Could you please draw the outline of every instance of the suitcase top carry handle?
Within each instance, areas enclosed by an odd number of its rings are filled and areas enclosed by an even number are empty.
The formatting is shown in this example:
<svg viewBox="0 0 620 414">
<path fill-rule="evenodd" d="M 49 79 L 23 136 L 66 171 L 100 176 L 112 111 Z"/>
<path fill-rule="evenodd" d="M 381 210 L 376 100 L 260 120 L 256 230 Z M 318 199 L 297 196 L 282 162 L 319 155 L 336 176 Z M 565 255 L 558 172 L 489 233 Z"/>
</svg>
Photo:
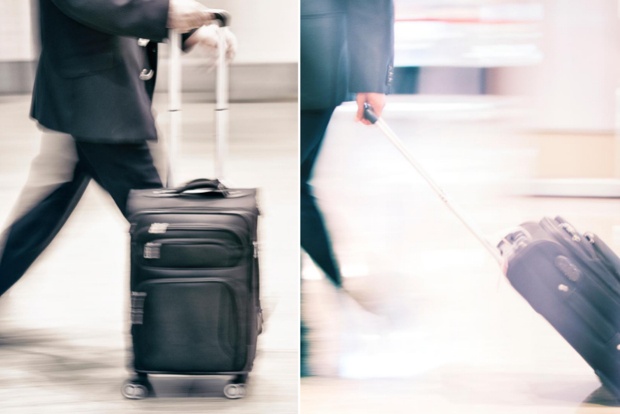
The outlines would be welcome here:
<svg viewBox="0 0 620 414">
<path fill-rule="evenodd" d="M 186 194 L 190 193 L 200 195 L 219 195 L 226 198 L 229 194 L 228 188 L 216 179 L 195 179 L 181 186 L 165 190 L 166 194 Z"/>
<path fill-rule="evenodd" d="M 463 211 L 451 201 L 443 190 L 437 185 L 433 179 L 411 154 L 400 139 L 382 119 L 375 114 L 370 104 L 364 103 L 364 117 L 373 124 L 378 126 L 385 135 L 417 171 L 432 189 L 454 214 L 481 243 L 498 263 L 504 272 L 506 264 L 498 248 L 488 241 L 472 220 L 467 217 Z"/>
<path fill-rule="evenodd" d="M 225 196 L 228 194 L 228 190 L 226 186 L 216 179 L 197 179 L 189 182 L 182 186 L 175 188 L 176 192 L 180 194 L 183 193 L 194 192 L 198 193 L 205 192 L 212 192 L 219 193 Z"/>
</svg>

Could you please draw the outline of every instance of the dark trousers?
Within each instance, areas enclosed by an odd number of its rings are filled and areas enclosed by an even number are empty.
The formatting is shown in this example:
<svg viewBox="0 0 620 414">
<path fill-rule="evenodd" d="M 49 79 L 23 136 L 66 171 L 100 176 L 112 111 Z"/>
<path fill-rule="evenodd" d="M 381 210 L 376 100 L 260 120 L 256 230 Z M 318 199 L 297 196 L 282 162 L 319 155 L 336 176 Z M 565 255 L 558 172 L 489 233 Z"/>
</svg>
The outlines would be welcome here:
<svg viewBox="0 0 620 414">
<path fill-rule="evenodd" d="M 321 148 L 330 119 L 335 108 L 316 111 L 302 110 L 300 115 L 300 171 L 301 245 L 306 252 L 336 286 L 341 286 L 342 281 L 339 267 L 334 255 L 330 238 L 326 228 L 324 220 L 316 201 L 312 193 L 312 189 L 309 183 L 312 177 L 313 169 Z M 309 356 L 308 329 L 304 324 L 302 315 L 300 327 L 300 373 L 302 377 L 312 375 L 308 362 Z"/>
<path fill-rule="evenodd" d="M 120 210 L 124 215 L 129 190 L 133 188 L 158 188 L 162 186 L 158 172 L 154 166 L 149 148 L 146 143 L 121 145 L 117 144 L 97 144 L 76 142 L 67 135 L 55 134 L 49 136 L 43 136 L 43 140 L 65 140 L 64 146 L 56 146 L 46 150 L 43 142 L 41 152 L 33 164 L 29 181 L 23 191 L 18 207 L 18 212 L 3 234 L 0 240 L 0 295 L 4 294 L 20 278 L 54 238 L 70 216 L 92 178 L 109 193 Z M 54 180 L 49 178 L 59 169 L 65 171 Z M 67 152 L 71 152 L 74 156 L 68 157 Z"/>
<path fill-rule="evenodd" d="M 342 281 L 339 267 L 334 255 L 330 238 L 326 228 L 324 220 L 313 194 L 309 182 L 312 176 L 313 168 L 318 157 L 328 124 L 335 108 L 317 111 L 302 110 L 300 122 L 300 176 L 301 186 L 300 190 L 301 218 L 301 246 L 334 284 L 340 286 Z"/>
</svg>

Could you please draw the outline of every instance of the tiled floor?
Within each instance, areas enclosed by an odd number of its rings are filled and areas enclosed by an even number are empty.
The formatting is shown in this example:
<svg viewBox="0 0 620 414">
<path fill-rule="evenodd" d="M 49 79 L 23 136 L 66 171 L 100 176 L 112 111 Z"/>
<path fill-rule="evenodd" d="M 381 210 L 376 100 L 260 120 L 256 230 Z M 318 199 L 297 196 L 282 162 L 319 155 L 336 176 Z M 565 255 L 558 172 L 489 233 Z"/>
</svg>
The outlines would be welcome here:
<svg viewBox="0 0 620 414">
<path fill-rule="evenodd" d="M 31 270 L 0 302 L 0 412 L 8 414 L 53 413 L 196 413 L 200 412 L 269 413 L 295 414 L 298 409 L 298 306 L 299 266 L 296 169 L 297 161 L 297 107 L 295 103 L 231 104 L 230 153 L 227 178 L 229 184 L 260 188 L 261 222 L 262 297 L 267 316 L 265 333 L 260 337 L 259 352 L 246 397 L 241 400 L 226 400 L 222 395 L 223 379 L 159 377 L 153 380 L 158 398 L 139 401 L 125 400 L 120 393 L 120 386 L 127 377 L 128 319 L 127 226 L 108 196 L 95 185 L 91 186 L 72 217 L 55 241 Z M 28 117 L 29 96 L 6 96 L 0 99 L 0 217 L 6 218 L 26 176 L 30 160 L 37 150 L 38 132 Z M 184 129 L 177 169 L 177 182 L 212 175 L 213 105 L 201 101 L 200 96 L 186 96 L 183 114 Z M 164 98 L 157 96 L 160 128 L 165 131 L 167 123 Z"/>
<path fill-rule="evenodd" d="M 318 376 L 301 379 L 301 413 L 458 413 L 462 414 L 507 413 L 599 414 L 619 412 L 620 406 L 602 389 L 594 373 L 567 343 L 512 289 L 491 257 L 444 206 L 377 129 L 353 123 L 351 108 L 346 106 L 335 113 L 315 175 L 314 184 L 332 233 L 335 247 L 346 277 L 345 284 L 363 306 L 335 292 L 308 261 L 304 262 L 302 289 L 302 312 L 310 328 L 311 365 Z M 512 128 L 519 119 L 518 103 L 507 100 L 483 99 L 391 97 L 384 118 L 457 204 L 479 225 L 485 235 L 494 243 L 520 222 L 561 214 L 581 230 L 593 230 L 620 252 L 620 202 L 616 199 L 527 198 L 527 178 L 532 176 L 537 153 L 522 142 Z"/>
</svg>

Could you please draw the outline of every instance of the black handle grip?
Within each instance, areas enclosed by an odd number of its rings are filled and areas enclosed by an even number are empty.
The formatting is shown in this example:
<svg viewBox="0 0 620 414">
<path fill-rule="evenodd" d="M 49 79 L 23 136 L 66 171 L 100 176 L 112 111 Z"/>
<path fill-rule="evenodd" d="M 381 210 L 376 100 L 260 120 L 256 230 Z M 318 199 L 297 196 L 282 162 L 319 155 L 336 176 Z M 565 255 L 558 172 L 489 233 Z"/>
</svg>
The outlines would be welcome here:
<svg viewBox="0 0 620 414">
<path fill-rule="evenodd" d="M 221 195 L 225 197 L 228 196 L 228 188 L 217 179 L 195 179 L 179 187 L 174 188 L 169 191 L 175 194 L 181 194 L 185 193 L 192 192 L 200 194 L 205 193 L 216 193 Z"/>
<path fill-rule="evenodd" d="M 223 27 L 229 26 L 230 22 L 230 13 L 224 10 L 214 9 L 209 11 L 213 14 L 214 21 L 215 20 L 219 21 L 220 26 Z"/>
<path fill-rule="evenodd" d="M 375 113 L 371 105 L 367 103 L 364 103 L 364 118 L 373 124 L 377 122 L 379 118 Z"/>
</svg>

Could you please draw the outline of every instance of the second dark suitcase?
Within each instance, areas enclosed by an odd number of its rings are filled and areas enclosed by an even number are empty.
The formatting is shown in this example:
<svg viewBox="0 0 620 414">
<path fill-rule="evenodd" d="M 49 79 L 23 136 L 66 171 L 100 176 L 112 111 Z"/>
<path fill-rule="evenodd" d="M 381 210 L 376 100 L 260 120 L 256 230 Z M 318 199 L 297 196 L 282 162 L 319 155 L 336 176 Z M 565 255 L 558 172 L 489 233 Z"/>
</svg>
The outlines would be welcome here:
<svg viewBox="0 0 620 414">
<path fill-rule="evenodd" d="M 528 302 L 539 313 L 554 327 L 594 370 L 604 385 L 620 399 L 620 282 L 618 258 L 602 241 L 592 234 L 581 234 L 569 223 L 558 217 L 554 219 L 544 218 L 539 222 L 530 222 L 522 224 L 517 231 L 510 233 L 499 245 L 500 251 L 507 261 L 506 275 L 512 285 Z"/>
<path fill-rule="evenodd" d="M 592 234 L 581 235 L 567 222 L 559 217 L 554 219 L 544 218 L 539 222 L 527 222 L 505 237 L 497 247 L 490 243 L 470 219 L 455 205 L 415 159 L 391 129 L 367 107 L 365 113 L 366 118 L 378 126 L 459 219 L 483 245 L 501 266 L 510 282 L 535 310 L 543 316 L 584 359 L 594 370 L 605 387 L 620 400 L 620 258 L 601 240 Z"/>
<path fill-rule="evenodd" d="M 257 228 L 258 214 L 255 189 L 226 189 L 216 180 L 194 180 L 180 188 L 153 190 L 132 190 L 128 207 L 131 229 L 131 328 L 133 351 L 133 367 L 138 376 L 125 384 L 123 392 L 127 398 L 143 398 L 151 392 L 147 374 L 229 375 L 234 377 L 224 389 L 224 395 L 229 398 L 241 398 L 245 392 L 244 384 L 252 367 L 256 351 L 257 337 L 261 328 L 257 242 Z"/>
</svg>

